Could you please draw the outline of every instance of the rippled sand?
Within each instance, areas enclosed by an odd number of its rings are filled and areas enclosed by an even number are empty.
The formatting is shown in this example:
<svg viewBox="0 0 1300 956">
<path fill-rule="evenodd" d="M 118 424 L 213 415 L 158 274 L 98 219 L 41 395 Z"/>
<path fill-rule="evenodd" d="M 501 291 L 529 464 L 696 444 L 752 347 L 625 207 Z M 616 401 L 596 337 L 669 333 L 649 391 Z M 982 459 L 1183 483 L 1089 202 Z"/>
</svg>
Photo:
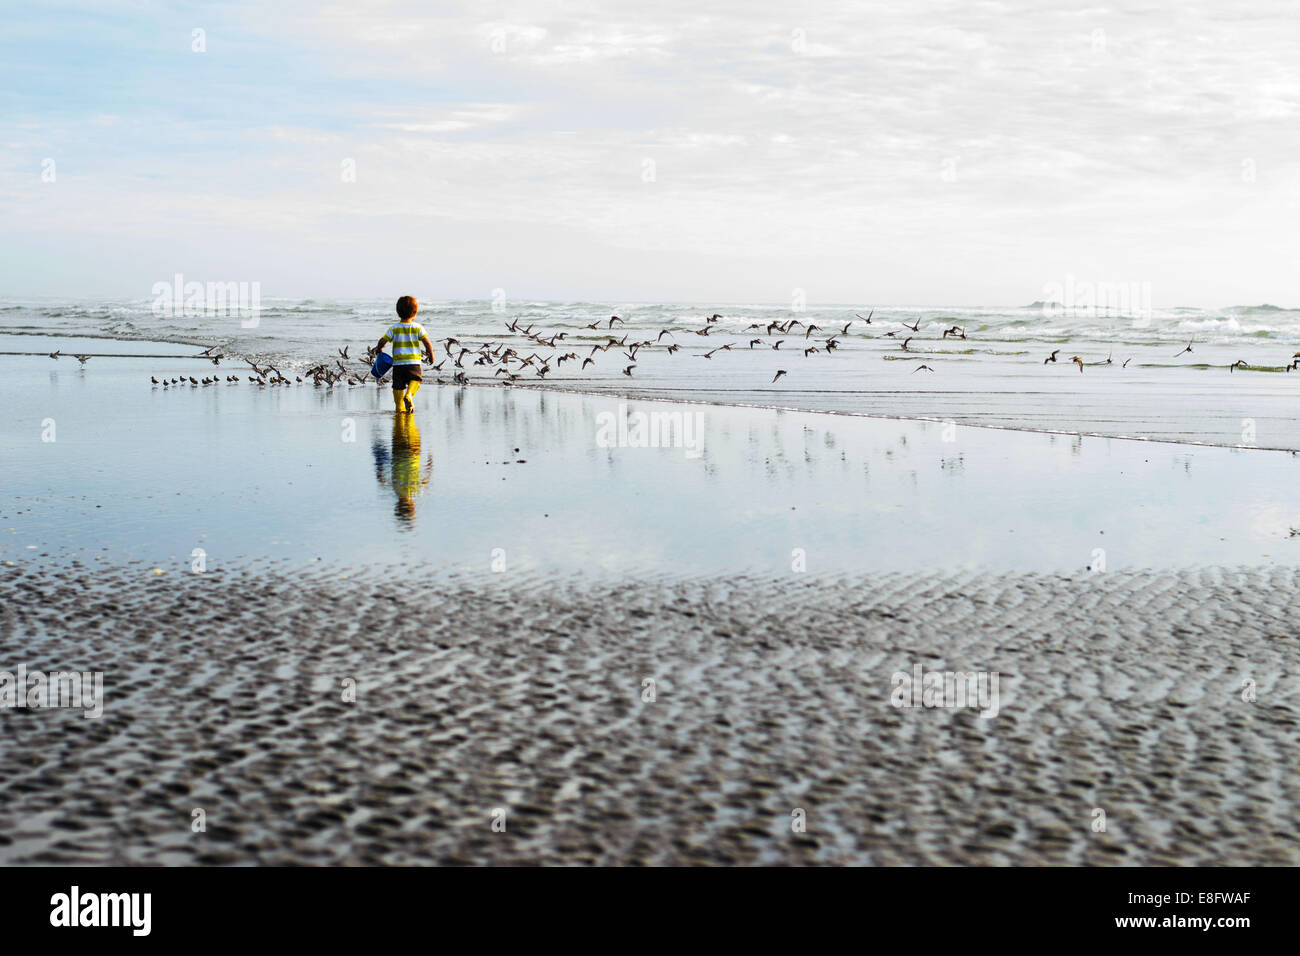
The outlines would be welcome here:
<svg viewBox="0 0 1300 956">
<path fill-rule="evenodd" d="M 145 568 L 87 572 L 0 568 L 0 668 L 104 670 L 106 709 L 98 721 L 74 711 L 0 710 L 0 863 L 417 863 L 1298 864 L 1300 581 L 1292 570 L 925 578 L 907 574 L 819 583 L 804 577 L 550 584 L 492 574 L 454 579 L 416 574 L 399 589 L 337 569 L 308 576 L 285 570 L 153 575 Z M 1000 715 L 985 721 L 970 710 L 892 708 L 891 674 L 923 667 L 1000 672 Z M 191 832 L 193 809 L 206 811 L 207 832 Z M 806 812 L 806 833 L 791 832 L 793 811 Z M 1255 681 L 1257 702 L 1242 701 L 1243 679 Z M 342 701 L 346 679 L 357 681 L 356 703 Z M 1094 832 L 1095 808 L 1105 811 L 1107 832 Z M 645 679 L 656 681 L 656 700 L 642 701 Z M 505 832 L 492 830 L 495 810 L 505 810 Z"/>
</svg>

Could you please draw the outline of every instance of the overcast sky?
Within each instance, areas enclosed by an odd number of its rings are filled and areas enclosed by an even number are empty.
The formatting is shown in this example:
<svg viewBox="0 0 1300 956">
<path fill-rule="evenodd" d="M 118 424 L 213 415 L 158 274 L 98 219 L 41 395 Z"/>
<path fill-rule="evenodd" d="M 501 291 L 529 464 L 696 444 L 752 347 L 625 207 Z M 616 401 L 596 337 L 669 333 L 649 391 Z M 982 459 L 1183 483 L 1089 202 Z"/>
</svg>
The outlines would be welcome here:
<svg viewBox="0 0 1300 956">
<path fill-rule="evenodd" d="M 785 302 L 801 287 L 809 303 L 1025 304 L 1072 275 L 1076 281 L 1149 283 L 1154 305 L 1300 304 L 1300 13 L 1293 2 L 1152 2 L 1112 6 L 1049 2 L 688 2 L 586 3 L 401 2 L 161 4 L 100 0 L 84 3 L 5 4 L 0 24 L 0 295 L 150 295 L 151 285 L 178 272 L 193 280 L 261 281 L 264 296 L 382 296 L 419 288 L 452 298 L 487 298 L 499 287 L 512 299 Z"/>
</svg>

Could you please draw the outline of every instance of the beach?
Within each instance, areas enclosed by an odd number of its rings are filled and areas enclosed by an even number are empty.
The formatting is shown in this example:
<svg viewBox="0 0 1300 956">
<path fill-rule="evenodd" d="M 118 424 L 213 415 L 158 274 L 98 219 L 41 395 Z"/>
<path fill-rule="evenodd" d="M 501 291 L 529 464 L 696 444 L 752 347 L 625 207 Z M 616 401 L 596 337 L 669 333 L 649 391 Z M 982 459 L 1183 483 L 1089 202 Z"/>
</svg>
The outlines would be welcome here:
<svg viewBox="0 0 1300 956">
<path fill-rule="evenodd" d="M 104 716 L 92 721 L 73 711 L 0 711 L 8 770 L 0 812 L 0 861 L 9 864 L 836 864 L 1295 865 L 1297 800 L 1296 574 L 1292 570 L 1095 575 L 885 576 L 816 582 L 758 578 L 657 579 L 601 584 L 567 578 L 516 586 L 497 576 L 359 580 L 338 566 L 306 574 L 279 568 L 160 578 L 141 566 L 92 571 L 5 570 L 0 650 L 36 665 L 92 666 L 106 670 Z M 891 676 L 917 666 L 1000 672 L 1000 710 L 986 719 L 973 710 L 893 707 Z M 1255 681 L 1256 702 L 1242 701 L 1243 680 Z M 195 809 L 205 812 L 206 831 L 192 832 Z"/>
<path fill-rule="evenodd" d="M 1296 865 L 1299 538 L 1294 453 L 1231 443 L 1137 440 L 1006 424 L 729 403 L 692 387 L 689 402 L 600 382 L 440 385 L 429 375 L 413 416 L 395 417 L 385 388 L 256 385 L 236 357 L 215 368 L 184 341 L 9 337 L 0 352 L 62 348 L 62 357 L 0 356 L 12 407 L 0 429 L 0 671 L 102 673 L 102 715 L 71 707 L 0 707 L 0 752 L 13 770 L 0 785 L 0 861 L 9 864 L 413 864 Z M 928 673 L 977 675 L 996 700 L 913 699 L 898 688 Z M 154 385 L 187 375 L 242 375 L 241 383 Z M 69 359 L 94 346 L 98 352 L 168 357 Z M 308 360 L 279 357 L 292 381 Z M 1106 400 L 1137 407 L 1142 388 Z M 1247 384 L 1247 400 L 1282 401 Z"/>
</svg>

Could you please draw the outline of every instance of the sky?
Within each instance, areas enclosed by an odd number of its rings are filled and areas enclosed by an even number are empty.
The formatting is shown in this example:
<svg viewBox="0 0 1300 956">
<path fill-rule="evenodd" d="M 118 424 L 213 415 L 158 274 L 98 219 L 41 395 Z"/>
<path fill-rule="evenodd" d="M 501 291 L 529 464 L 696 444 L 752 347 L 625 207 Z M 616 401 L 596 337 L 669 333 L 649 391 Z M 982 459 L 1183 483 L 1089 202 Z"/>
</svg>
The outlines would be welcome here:
<svg viewBox="0 0 1300 956">
<path fill-rule="evenodd" d="M 851 303 L 1021 305 L 1066 282 L 1145 283 L 1155 307 L 1300 303 L 1300 35 L 1291 0 L 1225 4 L 1163 0 L 1115 6 L 1052 2 L 541 2 L 152 3 L 119 1 L 25 4 L 0 4 L 0 296 L 147 297 L 158 280 L 259 281 L 264 297 L 388 297 L 417 287 L 441 297 L 617 301 L 764 302 Z"/>
</svg>

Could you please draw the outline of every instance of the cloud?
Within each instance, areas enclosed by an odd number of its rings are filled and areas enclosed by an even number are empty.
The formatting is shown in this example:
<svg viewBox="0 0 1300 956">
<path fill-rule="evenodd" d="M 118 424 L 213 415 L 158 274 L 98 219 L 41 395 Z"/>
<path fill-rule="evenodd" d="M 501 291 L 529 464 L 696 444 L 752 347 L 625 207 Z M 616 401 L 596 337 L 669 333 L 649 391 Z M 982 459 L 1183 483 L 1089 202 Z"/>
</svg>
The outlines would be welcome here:
<svg viewBox="0 0 1300 956">
<path fill-rule="evenodd" d="M 454 249 L 466 229 L 499 236 L 496 262 L 462 262 L 466 291 L 527 263 L 538 234 L 558 230 L 584 252 L 551 271 L 551 287 L 581 299 L 597 274 L 628 274 L 644 256 L 670 256 L 675 271 L 660 278 L 663 299 L 717 293 L 739 300 L 770 294 L 774 262 L 827 299 L 853 297 L 864 285 L 898 301 L 1025 301 L 1066 272 L 1099 280 L 1150 280 L 1163 304 L 1287 298 L 1285 266 L 1300 173 L 1293 123 L 1300 106 L 1300 45 L 1285 2 L 1255 4 L 1250 17 L 1228 16 L 1210 4 L 1158 2 L 1131 9 L 1034 2 L 829 3 L 795 11 L 782 5 L 665 3 L 529 4 L 527 17 L 482 17 L 478 3 L 392 3 L 231 5 L 151 19 L 135 4 L 57 8 L 25 21 L 20 37 L 0 42 L 7 122 L 0 126 L 0 197 L 17 229 L 78 233 L 115 219 L 136 243 L 164 246 L 181 210 L 194 222 L 279 236 L 288 256 L 328 227 L 388 225 L 392 242 Z M 106 22 L 103 44 L 60 57 L 75 17 L 94 14 Z M 66 201 L 41 188 L 39 163 L 56 156 Z M 203 20 L 209 52 L 189 53 L 190 20 Z M 355 182 L 339 175 L 343 161 L 353 162 Z"/>
</svg>

